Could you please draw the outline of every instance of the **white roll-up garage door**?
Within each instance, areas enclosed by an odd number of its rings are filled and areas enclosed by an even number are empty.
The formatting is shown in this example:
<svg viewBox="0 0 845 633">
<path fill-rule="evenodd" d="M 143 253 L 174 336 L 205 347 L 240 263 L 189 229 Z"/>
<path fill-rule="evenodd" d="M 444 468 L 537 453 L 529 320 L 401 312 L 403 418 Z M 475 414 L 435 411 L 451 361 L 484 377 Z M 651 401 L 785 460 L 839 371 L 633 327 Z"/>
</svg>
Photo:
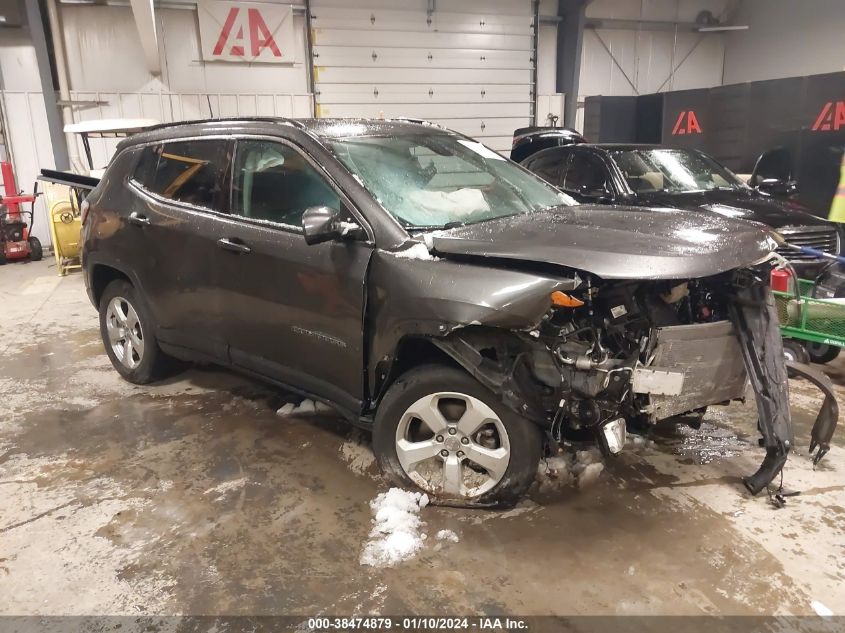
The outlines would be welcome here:
<svg viewBox="0 0 845 633">
<path fill-rule="evenodd" d="M 498 151 L 509 152 L 514 129 L 532 124 L 534 68 L 534 20 L 532 0 L 373 0 L 361 3 L 371 8 L 353 8 L 339 0 L 312 0 L 311 14 L 317 112 L 318 117 L 403 117 L 427 119 L 476 138 Z"/>
</svg>

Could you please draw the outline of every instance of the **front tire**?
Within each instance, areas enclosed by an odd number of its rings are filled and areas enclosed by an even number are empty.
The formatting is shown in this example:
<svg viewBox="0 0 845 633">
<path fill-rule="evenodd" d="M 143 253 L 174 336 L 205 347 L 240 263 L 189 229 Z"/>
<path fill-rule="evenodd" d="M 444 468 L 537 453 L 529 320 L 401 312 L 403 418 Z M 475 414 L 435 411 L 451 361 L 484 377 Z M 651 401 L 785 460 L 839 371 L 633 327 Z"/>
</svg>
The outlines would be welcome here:
<svg viewBox="0 0 845 633">
<path fill-rule="evenodd" d="M 123 378 L 135 384 L 148 384 L 165 376 L 171 359 L 163 353 L 159 347 L 155 336 L 152 316 L 145 302 L 135 287 L 125 280 L 115 280 L 108 285 L 102 295 L 99 304 L 101 336 L 108 356 L 114 367 Z"/>
<path fill-rule="evenodd" d="M 463 370 L 441 365 L 428 365 L 411 370 L 396 380 L 383 399 L 377 411 L 373 432 L 373 448 L 381 470 L 395 485 L 414 488 L 429 494 L 434 502 L 450 505 L 496 507 L 511 507 L 525 493 L 535 478 L 542 448 L 542 434 L 537 426 L 504 406 L 497 397 Z"/>
</svg>

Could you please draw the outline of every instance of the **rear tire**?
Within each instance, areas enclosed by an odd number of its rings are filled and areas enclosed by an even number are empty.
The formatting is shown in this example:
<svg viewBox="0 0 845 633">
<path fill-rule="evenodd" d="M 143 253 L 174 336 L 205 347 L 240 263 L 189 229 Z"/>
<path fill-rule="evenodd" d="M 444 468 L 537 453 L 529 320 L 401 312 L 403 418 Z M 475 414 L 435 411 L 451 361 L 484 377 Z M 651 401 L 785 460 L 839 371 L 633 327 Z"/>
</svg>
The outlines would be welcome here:
<svg viewBox="0 0 845 633">
<path fill-rule="evenodd" d="M 426 365 L 409 371 L 396 380 L 385 395 L 376 413 L 373 434 L 374 453 L 382 471 L 394 485 L 426 492 L 434 502 L 449 505 L 484 507 L 510 507 L 520 499 L 535 479 L 542 448 L 542 435 L 539 427 L 503 405 L 496 396 L 463 370 L 442 365 Z"/>
<path fill-rule="evenodd" d="M 43 256 L 43 248 L 41 243 L 39 239 L 34 236 L 30 236 L 28 240 L 30 248 L 30 261 L 40 261 Z"/>
<path fill-rule="evenodd" d="M 135 384 L 148 384 L 166 376 L 174 365 L 171 358 L 163 353 L 159 347 L 155 334 L 155 326 L 148 306 L 134 286 L 124 280 L 115 280 L 108 284 L 100 299 L 99 306 L 101 336 L 108 356 L 114 367 L 123 378 Z"/>
<path fill-rule="evenodd" d="M 806 350 L 810 360 L 815 363 L 824 364 L 832 361 L 838 357 L 841 348 L 834 346 L 811 342 L 805 343 Z"/>
</svg>

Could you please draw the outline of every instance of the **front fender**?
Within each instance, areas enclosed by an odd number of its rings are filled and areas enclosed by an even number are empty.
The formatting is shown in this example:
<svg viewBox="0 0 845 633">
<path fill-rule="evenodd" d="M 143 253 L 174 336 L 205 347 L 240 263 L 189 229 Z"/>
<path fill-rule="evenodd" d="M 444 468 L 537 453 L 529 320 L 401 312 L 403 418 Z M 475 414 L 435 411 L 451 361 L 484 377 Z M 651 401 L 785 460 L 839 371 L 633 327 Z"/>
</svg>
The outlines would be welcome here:
<svg viewBox="0 0 845 633">
<path fill-rule="evenodd" d="M 444 259 L 428 260 L 403 259 L 383 251 L 375 251 L 371 264 L 367 293 L 368 353 L 369 392 L 375 400 L 380 391 L 380 376 L 387 375 L 399 342 L 406 337 L 444 337 L 458 329 L 469 326 L 484 326 L 517 331 L 527 331 L 536 328 L 551 306 L 550 294 L 554 291 L 572 291 L 580 282 L 574 275 L 569 278 Z"/>
</svg>

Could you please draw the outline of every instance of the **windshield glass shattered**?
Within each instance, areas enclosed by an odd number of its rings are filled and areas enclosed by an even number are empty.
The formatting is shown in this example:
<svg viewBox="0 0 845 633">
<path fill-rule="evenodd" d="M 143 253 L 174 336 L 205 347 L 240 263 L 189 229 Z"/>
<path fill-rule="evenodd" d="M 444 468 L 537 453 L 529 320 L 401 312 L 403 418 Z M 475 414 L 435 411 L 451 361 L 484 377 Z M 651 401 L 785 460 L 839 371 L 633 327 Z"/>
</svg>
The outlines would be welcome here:
<svg viewBox="0 0 845 633">
<path fill-rule="evenodd" d="M 480 143 L 446 134 L 419 133 L 394 136 L 358 136 L 331 140 L 329 144 L 335 154 L 382 206 L 408 228 L 436 228 L 457 224 L 466 224 L 507 216 L 535 212 L 576 202 Z"/>
<path fill-rule="evenodd" d="M 633 150 L 612 150 L 610 153 L 621 171 L 631 189 L 636 193 L 647 193 L 664 192 L 673 193 L 743 188 L 742 184 L 734 174 L 705 155 L 693 151 L 674 149 L 635 149 Z"/>
</svg>

